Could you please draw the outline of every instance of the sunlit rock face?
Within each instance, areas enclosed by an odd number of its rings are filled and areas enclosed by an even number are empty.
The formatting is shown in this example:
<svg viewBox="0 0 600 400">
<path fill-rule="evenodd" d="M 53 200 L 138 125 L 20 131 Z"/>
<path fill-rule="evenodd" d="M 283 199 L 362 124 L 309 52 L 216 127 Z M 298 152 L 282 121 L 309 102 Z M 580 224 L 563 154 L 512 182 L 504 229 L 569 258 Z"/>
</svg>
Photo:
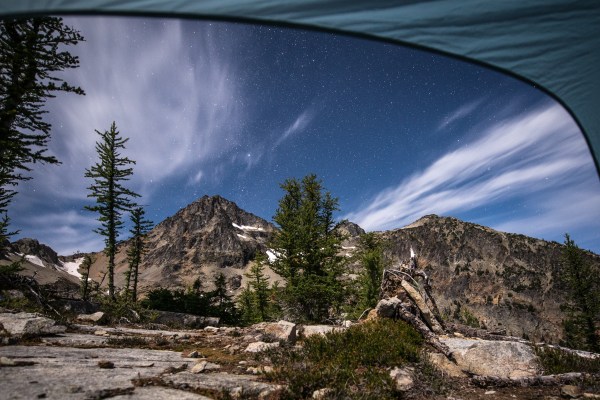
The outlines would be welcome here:
<svg viewBox="0 0 600 400">
<path fill-rule="evenodd" d="M 487 227 L 461 221 L 457 219 L 428 215 L 403 228 L 380 233 L 382 237 L 388 240 L 387 254 L 396 264 L 409 258 L 411 246 L 417 254 L 419 266 L 427 272 L 432 280 L 432 289 L 440 310 L 447 320 L 495 330 L 506 329 L 506 334 L 527 337 L 533 340 L 557 343 L 562 337 L 562 320 L 566 317 L 560 306 L 566 303 L 566 291 L 560 280 L 562 245 L 521 235 L 499 232 Z M 600 256 L 586 252 L 585 257 L 589 262 L 600 263 Z"/>
</svg>

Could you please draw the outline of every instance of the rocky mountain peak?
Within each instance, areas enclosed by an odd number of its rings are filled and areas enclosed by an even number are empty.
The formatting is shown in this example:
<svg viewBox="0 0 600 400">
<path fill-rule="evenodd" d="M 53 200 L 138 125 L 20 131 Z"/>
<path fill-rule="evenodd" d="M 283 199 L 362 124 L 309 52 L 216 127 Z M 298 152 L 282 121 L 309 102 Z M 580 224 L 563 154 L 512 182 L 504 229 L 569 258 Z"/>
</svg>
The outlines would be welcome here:
<svg viewBox="0 0 600 400">
<path fill-rule="evenodd" d="M 140 281 L 142 289 L 160 286 L 165 287 L 187 287 L 198 278 L 209 287 L 214 276 L 219 273 L 225 274 L 227 279 L 236 283 L 230 285 L 232 290 L 238 289 L 245 269 L 258 252 L 266 252 L 268 243 L 276 229 L 274 225 L 255 215 L 243 210 L 235 203 L 217 195 L 218 196 L 203 196 L 156 225 L 147 236 L 147 252 L 143 259 L 140 269 Z M 127 260 L 125 254 L 127 247 L 126 242 L 121 248 L 117 257 L 117 273 L 115 277 L 118 286 L 122 284 L 120 271 L 127 270 Z M 92 274 L 94 279 L 102 276 L 103 254 L 97 253 L 97 269 L 92 268 L 98 276 Z"/>
<path fill-rule="evenodd" d="M 340 222 L 336 228 L 336 231 L 344 236 L 351 238 L 359 237 L 361 235 L 365 234 L 364 228 L 363 230 L 358 224 L 345 220 Z"/>
<path fill-rule="evenodd" d="M 12 243 L 12 247 L 13 251 L 24 254 L 37 257 L 44 262 L 50 264 L 59 264 L 60 262 L 57 253 L 51 248 L 45 244 L 41 244 L 38 240 L 30 238 L 22 238 Z"/>
</svg>

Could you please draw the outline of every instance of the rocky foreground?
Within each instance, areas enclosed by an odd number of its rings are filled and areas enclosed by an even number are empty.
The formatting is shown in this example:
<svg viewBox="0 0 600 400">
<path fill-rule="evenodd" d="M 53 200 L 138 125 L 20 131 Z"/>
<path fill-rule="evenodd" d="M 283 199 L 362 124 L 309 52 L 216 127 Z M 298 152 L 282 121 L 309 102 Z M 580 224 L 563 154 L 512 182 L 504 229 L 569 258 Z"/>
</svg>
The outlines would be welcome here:
<svg viewBox="0 0 600 400">
<path fill-rule="evenodd" d="M 5 331 L 0 352 L 0 399 L 32 399 L 39 398 L 62 399 L 188 399 L 253 398 L 270 399 L 285 398 L 284 383 L 270 382 L 266 377 L 274 368 L 268 356 L 268 349 L 280 346 L 300 346 L 304 337 L 348 328 L 327 326 L 298 326 L 289 322 L 263 323 L 246 328 L 217 327 L 211 326 L 194 330 L 174 330 L 153 324 L 142 326 L 101 326 L 93 323 L 100 315 L 87 316 L 88 324 L 78 323 L 65 327 L 37 314 L 0 312 L 0 321 Z M 450 362 L 439 354 L 430 353 L 432 363 L 456 384 L 451 392 L 436 398 L 461 399 L 492 398 L 521 399 L 571 397 L 600 398 L 600 394 L 584 393 L 572 384 L 583 378 L 580 372 L 558 376 L 544 376 L 533 348 L 526 342 L 480 340 L 456 335 L 439 337 L 452 350 L 455 362 Z M 399 391 L 412 398 L 430 398 L 432 393 L 414 392 L 414 369 L 410 367 L 389 368 Z M 327 388 L 313 393 L 313 398 L 327 398 Z"/>
</svg>

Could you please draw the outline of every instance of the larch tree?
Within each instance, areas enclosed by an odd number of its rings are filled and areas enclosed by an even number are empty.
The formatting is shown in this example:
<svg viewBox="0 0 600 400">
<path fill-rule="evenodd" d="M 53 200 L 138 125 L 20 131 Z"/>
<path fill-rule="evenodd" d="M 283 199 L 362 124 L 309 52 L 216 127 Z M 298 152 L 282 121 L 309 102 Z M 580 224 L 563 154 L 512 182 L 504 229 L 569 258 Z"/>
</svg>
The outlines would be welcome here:
<svg viewBox="0 0 600 400">
<path fill-rule="evenodd" d="M 365 234 L 361 235 L 359 249 L 356 256 L 363 269 L 360 276 L 360 283 L 359 306 L 362 310 L 375 307 L 379 299 L 379 294 L 383 272 L 387 265 L 387 261 L 384 256 L 384 250 L 385 244 L 373 231 Z"/>
<path fill-rule="evenodd" d="M 565 333 L 565 344 L 570 347 L 596 352 L 600 352 L 600 336 L 598 332 L 600 325 L 600 269 L 598 265 L 592 263 L 584 256 L 584 252 L 578 247 L 568 234 L 566 233 L 562 257 L 562 278 L 566 285 L 569 296 L 568 302 L 565 306 L 568 317 L 563 322 Z"/>
<path fill-rule="evenodd" d="M 253 307 L 256 311 L 257 322 L 259 322 L 267 320 L 269 315 L 269 298 L 270 294 L 268 278 L 264 273 L 264 268 L 268 258 L 262 253 L 258 253 L 255 259 L 255 263 L 250 267 L 250 271 L 245 275 L 248 279 L 249 286 L 247 289 L 251 292 Z"/>
<path fill-rule="evenodd" d="M 129 294 L 130 288 L 131 285 L 131 300 L 136 303 L 137 299 L 137 291 L 139 266 L 146 249 L 145 239 L 147 234 L 152 228 L 152 221 L 145 219 L 145 211 L 143 207 L 139 206 L 131 210 L 130 218 L 132 223 L 132 227 L 130 231 L 132 235 L 131 240 L 131 244 L 127 251 L 129 267 L 125 274 L 126 278 L 126 294 Z"/>
<path fill-rule="evenodd" d="M 123 224 L 122 214 L 133 209 L 137 205 L 131 200 L 139 195 L 123 186 L 123 182 L 128 181 L 134 170 L 128 166 L 136 162 L 121 155 L 120 151 L 125 148 L 125 144 L 130 139 L 121 137 L 114 121 L 109 130 L 103 132 L 95 131 L 102 137 L 96 144 L 96 150 L 100 159 L 98 163 L 85 171 L 85 177 L 94 179 L 94 183 L 87 189 L 91 191 L 88 196 L 96 199 L 96 204 L 92 206 L 86 206 L 85 209 L 101 214 L 98 219 L 101 224 L 100 228 L 93 230 L 105 237 L 105 253 L 108 258 L 107 270 L 109 295 L 111 299 L 115 300 L 114 269 L 119 231 Z"/>
<path fill-rule="evenodd" d="M 0 20 L 0 252 L 7 240 L 15 232 L 9 232 L 8 206 L 16 193 L 15 187 L 22 181 L 30 179 L 27 175 L 35 162 L 55 164 L 59 161 L 47 152 L 52 125 L 43 118 L 47 112 L 44 108 L 46 100 L 55 96 L 59 92 L 69 92 L 83 95 L 84 91 L 79 87 L 70 84 L 60 77 L 60 73 L 79 66 L 79 59 L 64 49 L 66 45 L 75 45 L 84 40 L 78 31 L 65 25 L 60 17 L 36 17 L 32 18 L 8 18 Z"/>
<path fill-rule="evenodd" d="M 284 312 L 293 318 L 310 321 L 322 321 L 328 318 L 331 310 L 340 303 L 342 294 L 342 286 L 339 279 L 345 260 L 338 255 L 342 238 L 335 230 L 336 224 L 333 218 L 333 213 L 338 210 L 338 199 L 333 197 L 324 188 L 321 181 L 312 173 L 300 181 L 296 179 L 288 179 L 280 187 L 286 192 L 279 202 L 279 206 L 273 219 L 279 228 L 270 245 L 277 255 L 277 259 L 271 264 L 272 269 L 286 280 L 286 285 L 282 292 Z"/>
</svg>

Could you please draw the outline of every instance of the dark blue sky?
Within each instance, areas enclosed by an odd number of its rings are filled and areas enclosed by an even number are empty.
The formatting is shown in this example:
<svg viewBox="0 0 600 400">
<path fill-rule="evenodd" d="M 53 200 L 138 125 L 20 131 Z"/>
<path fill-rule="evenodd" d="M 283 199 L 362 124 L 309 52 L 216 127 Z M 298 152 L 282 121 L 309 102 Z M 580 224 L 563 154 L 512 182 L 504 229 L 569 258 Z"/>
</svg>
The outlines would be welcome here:
<svg viewBox="0 0 600 400">
<path fill-rule="evenodd" d="M 21 236 L 35 237 L 63 254 L 102 249 L 102 238 L 93 233 L 96 215 L 83 210 L 90 182 L 83 178 L 84 170 L 97 161 L 93 146 L 98 137 L 94 130 L 107 130 L 114 119 L 123 136 L 131 138 L 125 154 L 137 161 L 130 187 L 142 195 L 150 217 L 157 223 L 203 195 L 221 194 L 251 212 L 271 221 L 285 179 L 315 172 L 340 203 L 339 218 L 348 218 L 368 230 L 397 229 L 429 213 L 451 216 L 504 230 L 561 242 L 568 231 L 581 247 L 600 252 L 600 185 L 584 140 L 567 112 L 542 92 L 522 82 L 493 71 L 429 53 L 394 45 L 324 33 L 218 22 L 108 17 L 66 18 L 87 40 L 70 50 L 80 56 L 81 68 L 64 73 L 69 82 L 83 86 L 87 96 L 63 95 L 47 103 L 54 129 L 50 149 L 64 164 L 36 167 L 34 179 L 23 185 L 10 211 L 16 228 L 21 229 Z"/>
</svg>

